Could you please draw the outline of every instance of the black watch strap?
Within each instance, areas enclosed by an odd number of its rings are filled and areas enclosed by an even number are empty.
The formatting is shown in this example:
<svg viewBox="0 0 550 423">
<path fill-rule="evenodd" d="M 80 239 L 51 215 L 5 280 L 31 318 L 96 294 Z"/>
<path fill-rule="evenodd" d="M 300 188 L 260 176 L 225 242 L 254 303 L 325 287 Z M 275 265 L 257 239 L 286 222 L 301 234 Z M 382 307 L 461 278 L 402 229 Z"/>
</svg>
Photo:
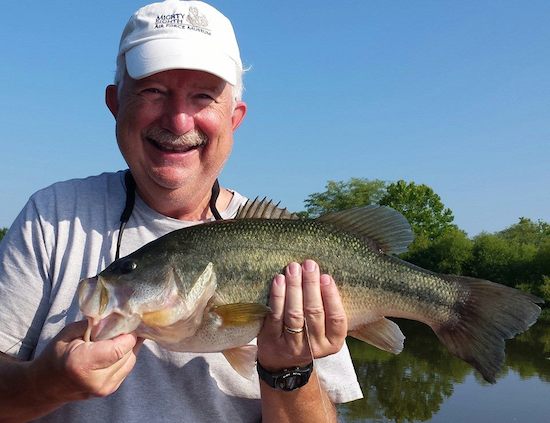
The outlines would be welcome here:
<svg viewBox="0 0 550 423">
<path fill-rule="evenodd" d="M 299 388 L 307 384 L 313 370 L 313 362 L 303 367 L 295 367 L 274 372 L 270 372 L 263 367 L 258 361 L 257 363 L 257 369 L 259 377 L 270 386 L 275 389 L 279 389 L 285 391 L 291 391 Z"/>
</svg>

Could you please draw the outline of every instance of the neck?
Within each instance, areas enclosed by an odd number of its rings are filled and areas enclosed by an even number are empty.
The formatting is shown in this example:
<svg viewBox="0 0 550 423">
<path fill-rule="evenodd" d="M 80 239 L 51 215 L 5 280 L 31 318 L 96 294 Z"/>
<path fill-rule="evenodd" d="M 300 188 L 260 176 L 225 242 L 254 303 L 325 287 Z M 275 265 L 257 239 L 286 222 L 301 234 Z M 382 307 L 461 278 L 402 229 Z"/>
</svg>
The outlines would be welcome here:
<svg viewBox="0 0 550 423">
<path fill-rule="evenodd" d="M 149 196 L 138 187 L 137 191 L 145 203 L 154 210 L 168 217 L 180 220 L 191 221 L 201 221 L 213 217 L 210 207 L 211 189 L 206 192 L 201 192 L 195 191 L 186 195 L 181 193 L 167 190 L 163 195 Z M 221 187 L 216 203 L 216 207 L 219 212 L 225 211 L 234 195 L 226 189 Z"/>
</svg>

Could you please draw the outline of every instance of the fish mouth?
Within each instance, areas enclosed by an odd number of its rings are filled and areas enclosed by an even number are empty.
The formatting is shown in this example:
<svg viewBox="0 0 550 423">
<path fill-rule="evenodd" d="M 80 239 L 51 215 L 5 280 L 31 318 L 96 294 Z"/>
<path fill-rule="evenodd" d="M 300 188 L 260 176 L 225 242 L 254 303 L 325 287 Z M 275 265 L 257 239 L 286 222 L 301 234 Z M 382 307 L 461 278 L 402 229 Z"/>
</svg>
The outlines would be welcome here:
<svg viewBox="0 0 550 423">
<path fill-rule="evenodd" d="M 78 289 L 79 306 L 82 312 L 88 321 L 88 327 L 84 335 L 85 341 L 94 341 L 108 339 L 124 333 L 129 333 L 135 330 L 139 325 L 140 321 L 140 317 L 128 311 L 121 310 L 115 297 L 109 294 L 109 290 L 101 277 L 96 276 L 84 279 L 80 282 Z"/>
<path fill-rule="evenodd" d="M 95 342 L 96 341 L 111 339 L 119 335 L 130 333 L 136 330 L 139 325 L 141 320 L 139 315 L 134 314 L 129 316 L 114 312 L 99 320 L 99 319 L 92 317 L 88 317 L 88 330 L 90 334 L 90 340 Z"/>
</svg>

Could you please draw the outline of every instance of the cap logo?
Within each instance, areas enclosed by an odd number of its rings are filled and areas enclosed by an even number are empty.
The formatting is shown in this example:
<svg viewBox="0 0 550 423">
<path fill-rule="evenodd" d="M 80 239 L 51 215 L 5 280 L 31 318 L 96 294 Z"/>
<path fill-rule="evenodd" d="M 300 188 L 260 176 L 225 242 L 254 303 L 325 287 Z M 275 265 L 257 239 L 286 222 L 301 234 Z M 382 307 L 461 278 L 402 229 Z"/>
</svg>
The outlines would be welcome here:
<svg viewBox="0 0 550 423">
<path fill-rule="evenodd" d="M 183 13 L 176 13 L 168 15 L 157 15 L 155 23 L 155 29 L 166 28 L 175 28 L 195 30 L 206 34 L 211 35 L 210 29 L 207 29 L 208 21 L 205 15 L 199 13 L 198 7 L 190 7 L 187 15 Z"/>
<path fill-rule="evenodd" d="M 189 9 L 189 13 L 187 16 L 187 20 L 191 25 L 199 27 L 204 27 L 208 26 L 208 21 L 204 15 L 201 15 L 196 7 L 190 7 Z"/>
</svg>

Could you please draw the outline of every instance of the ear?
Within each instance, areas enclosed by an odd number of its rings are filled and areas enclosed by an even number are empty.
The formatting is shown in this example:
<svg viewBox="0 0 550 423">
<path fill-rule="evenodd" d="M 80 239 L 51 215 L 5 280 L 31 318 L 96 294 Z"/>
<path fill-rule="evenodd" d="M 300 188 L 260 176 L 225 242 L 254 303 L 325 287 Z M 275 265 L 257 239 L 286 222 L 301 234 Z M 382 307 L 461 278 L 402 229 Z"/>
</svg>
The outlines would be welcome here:
<svg viewBox="0 0 550 423">
<path fill-rule="evenodd" d="M 236 103 L 232 116 L 232 128 L 234 132 L 243 120 L 246 113 L 247 109 L 246 103 L 240 101 Z"/>
<path fill-rule="evenodd" d="M 115 85 L 109 85 L 106 87 L 105 98 L 106 104 L 109 109 L 114 117 L 116 118 L 118 111 L 118 93 L 117 86 Z"/>
</svg>

